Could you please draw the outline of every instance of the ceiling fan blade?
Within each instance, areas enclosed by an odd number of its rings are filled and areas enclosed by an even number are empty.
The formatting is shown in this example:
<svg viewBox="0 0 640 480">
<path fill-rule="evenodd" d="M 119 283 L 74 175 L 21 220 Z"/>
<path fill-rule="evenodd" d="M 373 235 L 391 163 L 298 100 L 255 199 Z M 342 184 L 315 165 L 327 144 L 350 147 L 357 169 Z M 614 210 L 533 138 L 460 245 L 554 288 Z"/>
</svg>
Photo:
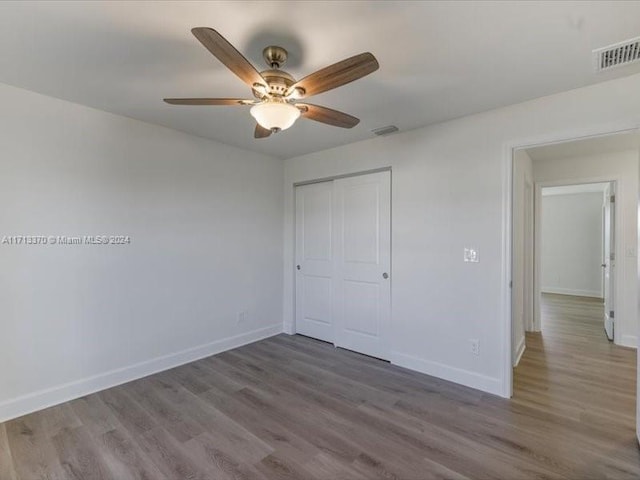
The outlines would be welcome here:
<svg viewBox="0 0 640 480">
<path fill-rule="evenodd" d="M 325 107 L 311 104 L 299 103 L 295 106 L 301 109 L 301 116 L 308 119 L 313 120 L 330 125 L 345 128 L 351 128 L 357 125 L 361 121 L 357 118 L 342 112 Z"/>
<path fill-rule="evenodd" d="M 248 85 L 252 87 L 256 84 L 267 85 L 265 80 L 250 62 L 221 35 L 216 31 L 207 27 L 196 27 L 191 30 L 194 36 L 219 60 Z"/>
<path fill-rule="evenodd" d="M 268 129 L 263 128 L 260 124 L 256 124 L 256 127 L 254 133 L 254 138 L 258 139 L 261 138 L 265 138 L 270 136 L 272 132 Z"/>
<path fill-rule="evenodd" d="M 220 105 L 250 105 L 254 103 L 254 101 L 250 100 L 230 98 L 167 98 L 163 100 L 168 104 L 177 105 L 207 105 L 211 106 Z"/>
<path fill-rule="evenodd" d="M 293 93 L 295 89 L 303 89 L 298 98 L 303 98 L 318 94 L 349 83 L 365 76 L 373 72 L 380 67 L 376 59 L 372 54 L 367 52 L 349 58 L 315 72 L 302 79 L 288 89 L 288 94 Z"/>
</svg>

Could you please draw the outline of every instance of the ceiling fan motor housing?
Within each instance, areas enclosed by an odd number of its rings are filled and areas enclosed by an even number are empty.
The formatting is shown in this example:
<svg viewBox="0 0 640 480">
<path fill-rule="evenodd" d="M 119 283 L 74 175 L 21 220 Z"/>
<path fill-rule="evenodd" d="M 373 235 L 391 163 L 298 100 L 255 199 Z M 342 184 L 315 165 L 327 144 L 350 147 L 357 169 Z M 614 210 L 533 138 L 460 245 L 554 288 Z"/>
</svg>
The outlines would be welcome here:
<svg viewBox="0 0 640 480">
<path fill-rule="evenodd" d="M 266 92 L 274 96 L 284 96 L 290 87 L 297 81 L 288 73 L 278 69 L 271 69 L 260 72 L 261 76 L 266 80 L 268 88 Z M 260 92 L 254 89 L 254 96 L 261 98 Z"/>
<path fill-rule="evenodd" d="M 288 56 L 287 50 L 279 46 L 268 46 L 263 49 L 263 57 L 265 61 L 269 67 L 277 69 L 282 67 L 286 63 Z"/>
<path fill-rule="evenodd" d="M 291 75 L 279 69 L 286 63 L 288 56 L 287 50 L 279 46 L 269 46 L 263 49 L 263 58 L 270 68 L 259 73 L 267 83 L 267 88 L 265 93 L 262 88 L 253 88 L 253 94 L 258 98 L 262 98 L 266 93 L 276 97 L 284 96 L 289 89 L 296 81 Z"/>
</svg>

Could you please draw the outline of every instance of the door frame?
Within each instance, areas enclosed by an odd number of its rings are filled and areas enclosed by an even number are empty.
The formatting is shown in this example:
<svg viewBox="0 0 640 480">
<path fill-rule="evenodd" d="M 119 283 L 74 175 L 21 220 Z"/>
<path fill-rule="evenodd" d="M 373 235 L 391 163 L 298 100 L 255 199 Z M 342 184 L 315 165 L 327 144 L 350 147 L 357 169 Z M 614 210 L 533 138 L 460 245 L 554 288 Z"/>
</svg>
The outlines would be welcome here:
<svg viewBox="0 0 640 480">
<path fill-rule="evenodd" d="M 567 186 L 597 183 L 615 183 L 615 196 L 620 196 L 621 177 L 617 176 L 601 176 L 599 177 L 577 177 L 565 180 L 535 182 L 533 241 L 534 245 L 534 272 L 533 295 L 533 331 L 541 332 L 541 320 L 540 301 L 542 292 L 541 277 L 541 243 L 542 235 L 541 231 L 542 219 L 542 189 L 549 187 Z M 615 212 L 614 235 L 614 250 L 617 259 L 621 254 L 622 248 L 623 217 L 618 214 L 618 206 L 619 202 L 615 202 L 613 207 Z M 616 266 L 614 270 L 614 309 L 621 305 L 621 289 L 617 287 L 624 284 L 623 269 Z M 614 332 L 616 344 L 621 339 Z"/>
<path fill-rule="evenodd" d="M 356 172 L 324 177 L 308 180 L 296 182 L 293 183 L 294 193 L 295 198 L 295 187 L 318 183 L 321 183 L 346 178 L 388 171 L 391 172 L 393 168 L 389 167 L 384 167 Z"/>
<path fill-rule="evenodd" d="M 524 323 L 524 332 L 530 331 L 534 331 L 534 293 L 535 279 L 534 275 L 535 267 L 535 204 L 535 182 L 531 179 L 525 178 L 525 200 L 524 205 L 526 209 L 525 217 L 524 236 L 524 266 L 523 295 Z"/>
<path fill-rule="evenodd" d="M 513 395 L 512 334 L 512 276 L 513 262 L 511 256 L 512 251 L 513 233 L 512 217 L 513 211 L 513 188 L 514 156 L 516 150 L 563 143 L 578 140 L 624 133 L 636 133 L 640 132 L 639 122 L 614 122 L 607 125 L 545 134 L 521 138 L 503 143 L 502 154 L 502 239 L 501 303 L 502 328 L 499 334 L 503 348 L 501 365 L 502 397 L 509 398 Z M 640 235 L 636 246 L 640 249 Z"/>
<path fill-rule="evenodd" d="M 389 321 L 393 323 L 393 247 L 393 175 L 391 166 L 337 175 L 296 182 L 293 183 L 293 205 L 296 205 L 296 197 L 297 191 L 295 187 L 313 184 L 328 182 L 345 178 L 360 176 L 376 173 L 385 172 L 389 171 L 390 193 L 390 250 L 389 254 L 390 308 L 390 317 Z M 293 316 L 291 328 L 287 333 L 292 334 L 297 334 L 297 295 L 295 281 L 293 287 Z M 292 253 L 292 271 L 293 277 L 295 280 L 295 269 L 297 252 L 296 247 L 295 236 L 297 231 L 296 216 L 294 213 L 293 218 L 293 229 L 294 239 Z M 387 339 L 389 350 L 391 352 L 392 338 L 392 332 L 390 332 L 389 339 Z"/>
</svg>

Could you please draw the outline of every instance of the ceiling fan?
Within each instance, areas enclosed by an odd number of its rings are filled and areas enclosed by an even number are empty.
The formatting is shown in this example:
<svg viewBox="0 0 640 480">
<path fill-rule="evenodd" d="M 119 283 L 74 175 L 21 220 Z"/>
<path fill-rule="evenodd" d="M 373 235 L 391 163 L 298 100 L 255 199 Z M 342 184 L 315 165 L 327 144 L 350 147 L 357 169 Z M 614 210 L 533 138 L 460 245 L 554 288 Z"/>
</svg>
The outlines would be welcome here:
<svg viewBox="0 0 640 480">
<path fill-rule="evenodd" d="M 299 100 L 336 88 L 368 75 L 380 67 L 376 59 L 370 52 L 359 54 L 324 68 L 297 81 L 288 73 L 280 69 L 286 62 L 288 54 L 284 48 L 277 46 L 268 46 L 263 51 L 263 56 L 270 69 L 260 72 L 217 31 L 206 27 L 198 27 L 191 30 L 195 37 L 217 58 L 251 88 L 254 99 L 220 98 L 165 98 L 165 102 L 175 105 L 228 105 L 251 106 L 250 112 L 257 122 L 254 134 L 254 138 L 266 138 L 272 134 L 291 127 L 299 117 L 310 119 L 330 125 L 350 129 L 359 123 L 359 119 L 347 114 L 322 106 L 299 102 Z"/>
</svg>

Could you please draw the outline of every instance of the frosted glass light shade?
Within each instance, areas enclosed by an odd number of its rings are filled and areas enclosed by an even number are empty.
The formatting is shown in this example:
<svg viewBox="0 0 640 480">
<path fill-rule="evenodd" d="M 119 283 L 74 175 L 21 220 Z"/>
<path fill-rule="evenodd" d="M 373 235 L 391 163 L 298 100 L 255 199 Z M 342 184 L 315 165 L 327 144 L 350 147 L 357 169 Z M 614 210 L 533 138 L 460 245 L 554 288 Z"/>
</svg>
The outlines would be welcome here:
<svg viewBox="0 0 640 480">
<path fill-rule="evenodd" d="M 284 130 L 292 126 L 300 115 L 300 111 L 294 106 L 286 103 L 274 102 L 268 102 L 253 106 L 249 112 L 263 128 L 271 130 L 273 129 Z"/>
</svg>

